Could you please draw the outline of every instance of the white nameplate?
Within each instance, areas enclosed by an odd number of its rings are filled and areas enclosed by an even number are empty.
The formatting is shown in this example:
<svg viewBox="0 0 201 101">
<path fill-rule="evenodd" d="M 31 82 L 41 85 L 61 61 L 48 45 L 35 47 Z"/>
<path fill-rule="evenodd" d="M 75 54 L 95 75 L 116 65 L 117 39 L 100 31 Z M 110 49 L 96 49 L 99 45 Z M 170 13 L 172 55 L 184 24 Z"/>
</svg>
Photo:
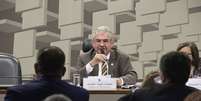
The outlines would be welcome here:
<svg viewBox="0 0 201 101">
<path fill-rule="evenodd" d="M 190 78 L 186 84 L 188 86 L 194 87 L 201 90 L 201 78 L 199 77 L 197 78 Z"/>
<path fill-rule="evenodd" d="M 116 82 L 116 78 L 112 78 L 109 76 L 89 76 L 88 78 L 84 78 L 83 81 L 83 88 L 87 89 L 88 90 L 116 90 L 117 86 Z"/>
</svg>

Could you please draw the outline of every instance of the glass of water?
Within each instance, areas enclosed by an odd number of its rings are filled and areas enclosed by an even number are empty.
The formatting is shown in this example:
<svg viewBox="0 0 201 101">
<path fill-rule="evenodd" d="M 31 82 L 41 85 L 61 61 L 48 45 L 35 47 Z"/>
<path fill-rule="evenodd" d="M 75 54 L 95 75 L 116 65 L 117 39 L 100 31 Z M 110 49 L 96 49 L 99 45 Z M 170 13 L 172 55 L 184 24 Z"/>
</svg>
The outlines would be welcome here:
<svg viewBox="0 0 201 101">
<path fill-rule="evenodd" d="M 80 86 L 80 74 L 73 74 L 73 84 L 76 86 Z"/>
</svg>

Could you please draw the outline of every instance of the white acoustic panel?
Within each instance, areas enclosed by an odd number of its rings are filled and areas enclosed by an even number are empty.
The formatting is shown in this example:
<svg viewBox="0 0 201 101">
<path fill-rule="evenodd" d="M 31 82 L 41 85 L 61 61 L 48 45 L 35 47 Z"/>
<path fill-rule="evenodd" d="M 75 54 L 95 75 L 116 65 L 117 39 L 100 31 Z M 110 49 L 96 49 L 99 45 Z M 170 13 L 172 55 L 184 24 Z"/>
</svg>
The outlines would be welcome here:
<svg viewBox="0 0 201 101">
<path fill-rule="evenodd" d="M 127 54 L 137 54 L 137 45 L 133 44 L 129 44 L 131 45 L 121 45 L 119 46 L 118 44 L 118 49 Z"/>
<path fill-rule="evenodd" d="M 169 2 L 167 3 L 167 7 L 166 12 L 163 13 L 165 14 L 161 14 L 160 18 L 161 23 L 163 23 L 167 26 L 171 26 L 176 25 L 188 23 L 189 19 L 188 21 L 188 13 L 187 0 L 177 0 L 179 1 Z"/>
<path fill-rule="evenodd" d="M 139 52 L 139 61 L 148 61 L 157 60 L 157 53 L 155 52 L 149 53 Z"/>
<path fill-rule="evenodd" d="M 84 28 L 82 23 L 76 23 L 74 24 L 68 25 L 60 27 L 61 32 L 60 36 L 60 39 L 64 40 L 62 39 L 68 39 L 79 38 L 83 36 L 83 28 Z"/>
<path fill-rule="evenodd" d="M 185 41 L 193 42 L 197 42 L 199 39 L 198 35 L 194 35 L 188 36 L 184 34 L 180 34 L 182 35 L 179 35 L 178 39 L 180 43 L 187 42 Z"/>
<path fill-rule="evenodd" d="M 13 52 L 14 56 L 19 57 L 17 58 L 22 57 L 29 57 L 34 55 L 35 45 L 36 40 L 35 35 L 36 31 L 34 30 L 26 30 L 28 31 L 19 32 L 15 33 L 14 36 L 14 45 Z"/>
<path fill-rule="evenodd" d="M 142 34 L 141 27 L 140 27 L 136 25 L 136 21 L 132 21 L 130 22 L 120 23 L 120 37 L 118 41 L 119 44 L 122 45 L 126 45 L 135 43 L 139 43 L 142 42 Z"/>
<path fill-rule="evenodd" d="M 181 33 L 181 25 L 171 26 L 166 26 L 163 24 L 159 23 L 159 29 L 160 33 L 162 36 L 165 35 L 175 35 Z"/>
<path fill-rule="evenodd" d="M 150 52 L 161 51 L 162 47 L 162 37 L 160 36 L 160 32 L 158 31 L 153 31 L 151 32 L 145 32 L 143 33 L 143 37 L 142 48 L 144 52 Z"/>
<path fill-rule="evenodd" d="M 110 14 L 118 13 L 128 11 L 134 11 L 134 0 L 108 0 L 108 9 Z"/>
<path fill-rule="evenodd" d="M 137 11 L 142 15 L 155 13 L 164 12 L 166 9 L 166 0 L 141 0 L 141 2 L 139 2 L 139 6 L 137 7 L 140 7 L 140 10 Z"/>
<path fill-rule="evenodd" d="M 159 23 L 160 18 L 159 17 L 159 13 L 145 15 L 141 16 L 143 15 L 139 15 L 136 11 L 136 21 L 137 25 L 143 26 L 141 25 L 147 25 L 152 24 Z"/>
<path fill-rule="evenodd" d="M 64 40 L 60 41 L 53 42 L 49 45 L 53 46 L 56 46 L 60 48 L 64 53 L 66 58 L 65 64 L 66 68 L 66 72 L 64 76 L 64 79 L 69 79 L 70 77 L 70 68 L 71 62 L 70 64 L 71 58 L 71 41 L 69 40 Z"/>
<path fill-rule="evenodd" d="M 1 19 L 0 22 L 0 31 L 2 32 L 9 33 L 13 32 L 18 31 L 21 29 L 21 23 L 11 20 L 7 19 Z"/>
<path fill-rule="evenodd" d="M 144 78 L 143 75 L 143 64 L 141 62 L 137 61 L 132 61 L 131 63 L 134 69 L 137 73 L 138 79 L 143 79 Z"/>
<path fill-rule="evenodd" d="M 31 57 L 19 58 L 19 60 L 21 65 L 22 79 L 25 80 L 31 80 L 32 79 L 34 74 L 35 74 L 34 65 L 36 62 L 36 55 L 35 55 Z"/>
<path fill-rule="evenodd" d="M 74 23 L 81 22 L 83 21 L 83 14 L 84 10 L 83 5 L 83 0 L 59 0 L 59 26 L 66 25 Z"/>
<path fill-rule="evenodd" d="M 107 9 L 107 1 L 103 0 L 84 0 L 84 9 L 90 12 L 97 12 L 98 11 Z"/>
<path fill-rule="evenodd" d="M 176 50 L 178 46 L 179 42 L 178 38 L 172 38 L 170 39 L 164 39 L 163 42 L 163 52 L 176 51 Z"/>
<path fill-rule="evenodd" d="M 200 21 L 201 16 L 201 12 L 197 12 L 199 13 L 195 13 L 189 14 L 189 23 L 187 24 L 182 25 L 182 33 L 186 34 L 187 35 L 200 34 L 201 32 L 201 19 Z"/>
<path fill-rule="evenodd" d="M 201 7 L 201 0 L 188 0 L 188 8 L 192 8 Z"/>
<path fill-rule="evenodd" d="M 45 7 L 41 8 L 35 9 L 34 10 L 26 11 L 22 13 L 22 28 L 24 29 L 38 27 L 42 26 L 47 25 L 47 8 Z M 45 2 L 46 0 L 43 1 L 45 6 L 46 4 L 47 6 L 47 2 Z"/>
<path fill-rule="evenodd" d="M 113 15 L 109 15 L 108 10 L 102 10 L 104 11 L 95 12 L 93 13 L 92 30 L 94 31 L 97 27 L 102 26 L 106 26 L 110 27 L 110 30 L 115 33 L 116 29 L 115 31 L 116 27 L 115 29 L 116 25 L 115 17 Z"/>
<path fill-rule="evenodd" d="M 33 9 L 42 7 L 42 0 L 14 0 L 16 1 L 15 6 L 15 11 L 18 12 L 23 12 L 24 11 Z"/>
<path fill-rule="evenodd" d="M 56 33 L 48 31 L 41 31 L 43 32 L 38 32 L 36 35 L 36 40 L 40 42 L 48 43 L 52 42 L 57 41 L 60 39 L 60 35 Z"/>
</svg>

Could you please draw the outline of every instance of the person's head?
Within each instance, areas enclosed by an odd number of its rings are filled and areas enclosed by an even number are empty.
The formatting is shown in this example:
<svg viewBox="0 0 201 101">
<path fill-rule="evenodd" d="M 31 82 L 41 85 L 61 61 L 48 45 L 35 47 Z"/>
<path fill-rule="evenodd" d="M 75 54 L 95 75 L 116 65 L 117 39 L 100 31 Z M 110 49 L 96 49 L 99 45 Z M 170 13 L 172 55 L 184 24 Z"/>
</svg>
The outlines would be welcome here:
<svg viewBox="0 0 201 101">
<path fill-rule="evenodd" d="M 182 52 L 188 55 L 189 57 L 192 61 L 192 66 L 194 66 L 196 70 L 199 66 L 199 62 L 200 62 L 199 56 L 199 52 L 197 47 L 195 43 L 191 42 L 185 42 L 180 44 L 179 44 L 177 48 L 177 51 Z"/>
<path fill-rule="evenodd" d="M 108 54 L 111 50 L 113 46 L 114 42 L 114 36 L 112 32 L 110 31 L 109 27 L 105 26 L 100 26 L 100 28 L 99 26 L 93 34 L 92 32 L 92 46 L 97 53 Z"/>
<path fill-rule="evenodd" d="M 64 74 L 66 70 L 64 66 L 65 62 L 65 55 L 63 51 L 59 48 L 55 46 L 49 46 L 51 47 L 47 47 L 40 50 L 39 51 L 37 55 L 37 59 L 35 65 L 35 71 L 37 75 L 47 76 L 52 77 L 62 77 Z"/>
<path fill-rule="evenodd" d="M 162 82 L 165 84 L 167 83 L 170 84 L 177 84 L 184 85 L 187 81 L 189 77 L 190 71 L 191 61 L 188 57 L 188 56 L 183 53 L 179 52 L 178 52 L 172 51 L 174 52 L 170 52 L 162 56 L 160 62 L 160 69 Z"/>
<path fill-rule="evenodd" d="M 184 101 L 201 101 L 201 91 L 199 90 L 197 91 L 196 91 L 192 93 L 191 93 L 186 97 Z"/>
<path fill-rule="evenodd" d="M 44 99 L 46 100 L 43 101 L 72 101 L 70 98 L 61 94 L 55 94 L 51 95 Z"/>
</svg>

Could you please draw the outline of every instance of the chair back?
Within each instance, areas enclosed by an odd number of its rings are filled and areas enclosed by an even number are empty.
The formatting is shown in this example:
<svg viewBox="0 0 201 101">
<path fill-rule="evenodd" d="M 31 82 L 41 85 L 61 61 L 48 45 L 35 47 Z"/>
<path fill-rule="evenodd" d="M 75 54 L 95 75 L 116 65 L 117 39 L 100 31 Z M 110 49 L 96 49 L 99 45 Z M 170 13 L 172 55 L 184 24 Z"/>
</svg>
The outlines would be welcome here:
<svg viewBox="0 0 201 101">
<path fill-rule="evenodd" d="M 91 42 L 91 40 L 89 39 L 85 39 L 84 41 L 83 39 L 82 50 L 83 52 L 87 52 L 93 48 Z"/>
<path fill-rule="evenodd" d="M 0 85 L 17 85 L 22 83 L 21 71 L 21 67 L 19 61 L 14 56 L 7 54 L 0 54 Z"/>
</svg>

